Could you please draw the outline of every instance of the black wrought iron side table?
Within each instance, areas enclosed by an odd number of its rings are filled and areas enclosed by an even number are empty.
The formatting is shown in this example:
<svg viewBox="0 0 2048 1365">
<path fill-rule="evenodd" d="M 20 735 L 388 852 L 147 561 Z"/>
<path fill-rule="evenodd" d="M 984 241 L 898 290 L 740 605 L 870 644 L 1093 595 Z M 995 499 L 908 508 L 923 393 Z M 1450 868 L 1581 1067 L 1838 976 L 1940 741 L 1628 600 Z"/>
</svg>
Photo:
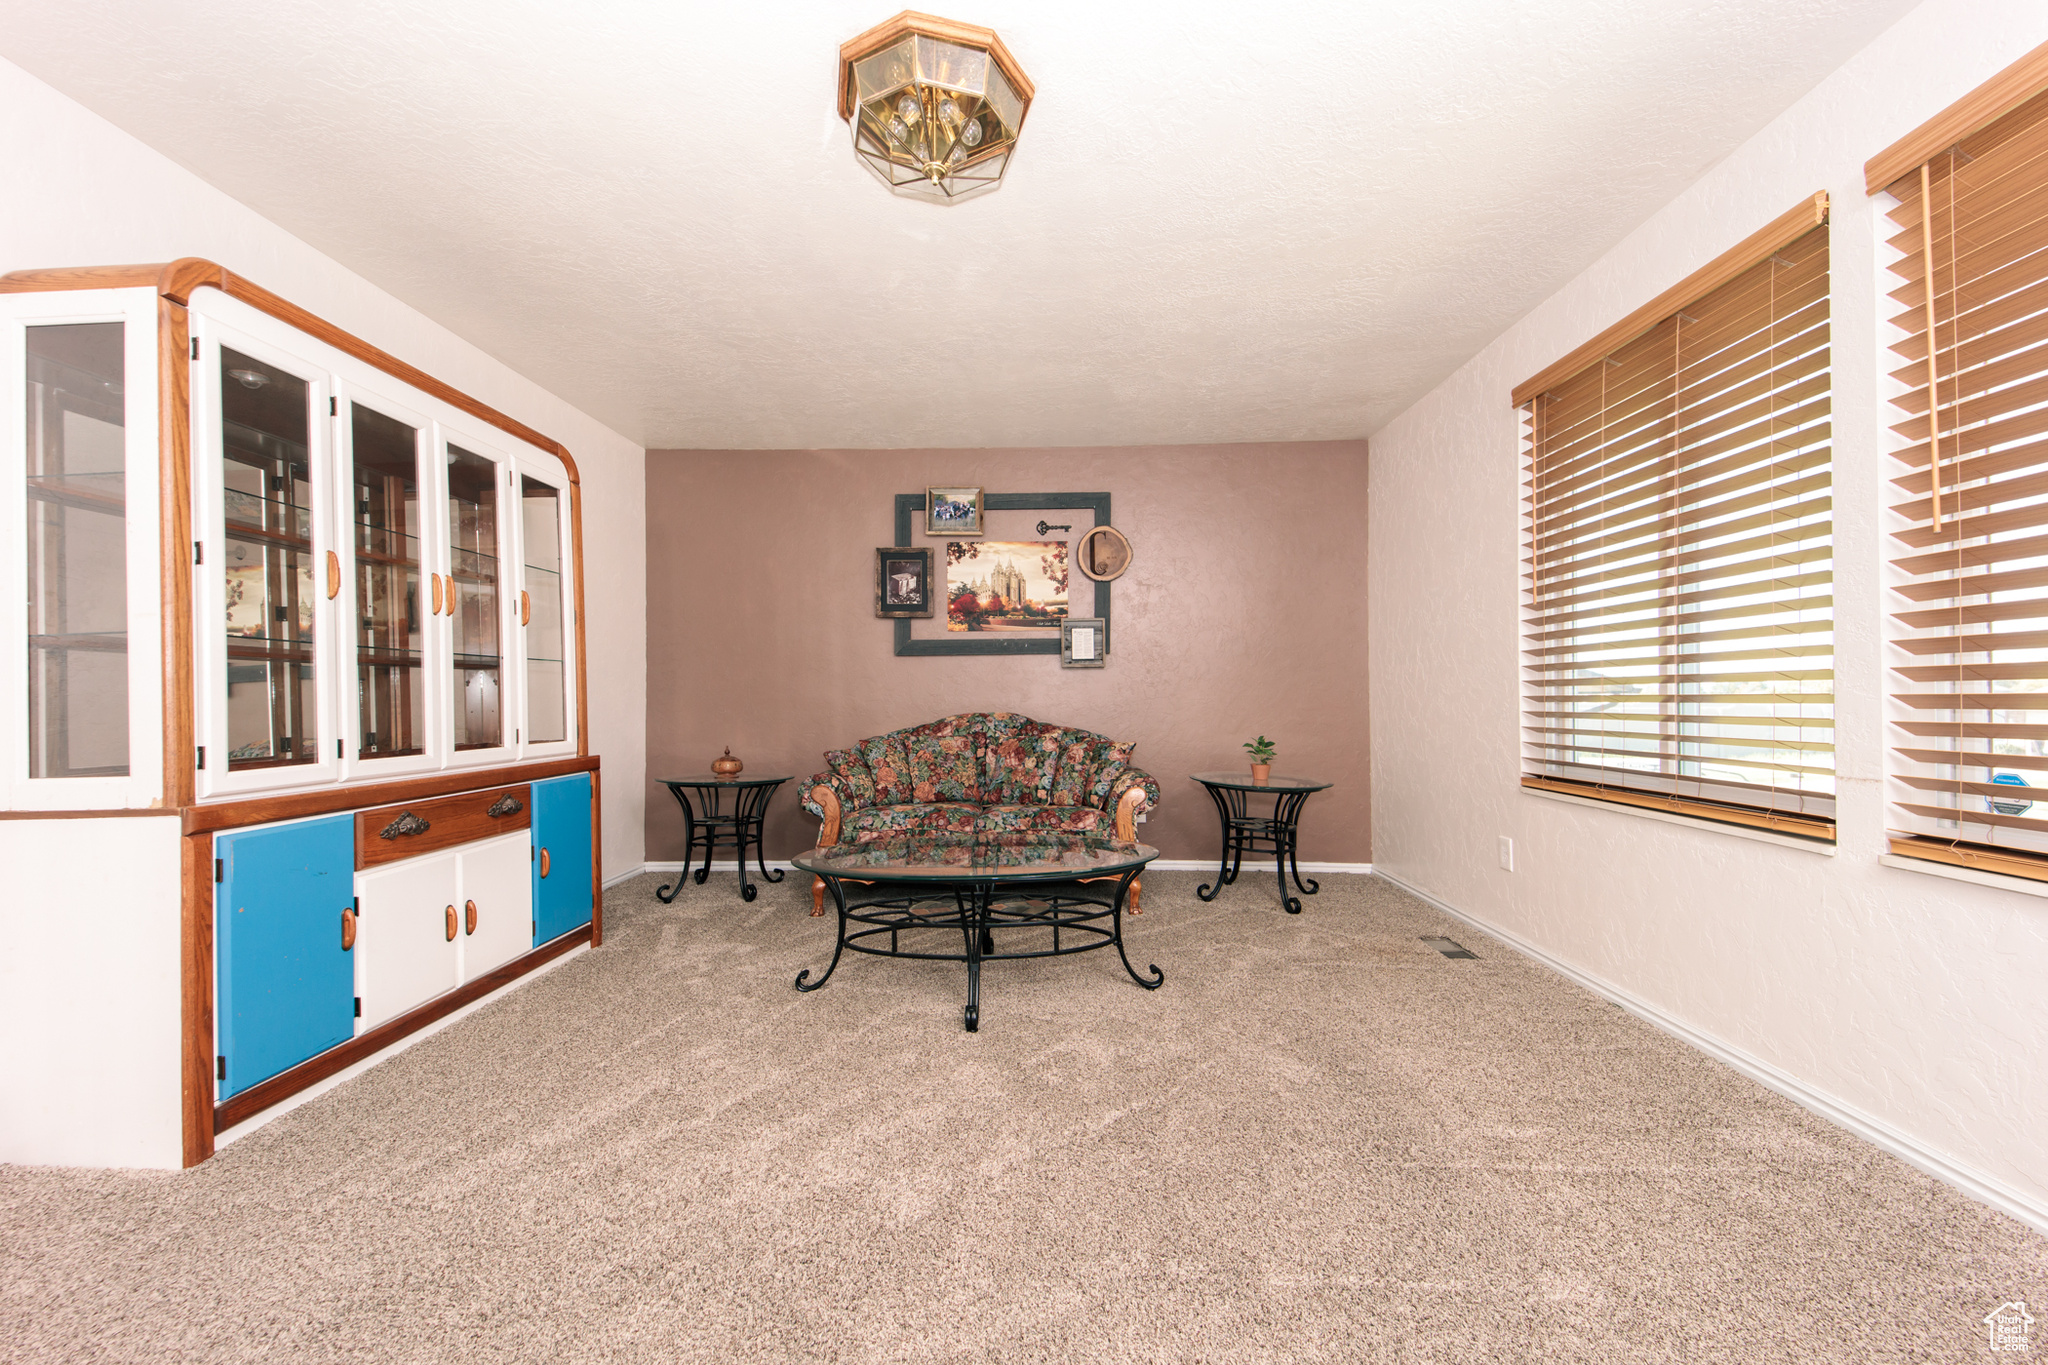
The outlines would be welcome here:
<svg viewBox="0 0 2048 1365">
<path fill-rule="evenodd" d="M 657 888 L 657 899 L 668 904 L 681 889 L 698 844 L 703 845 L 704 863 L 693 875 L 700 886 L 708 877 L 713 848 L 724 843 L 735 847 L 742 899 L 752 902 L 758 890 L 749 880 L 746 868 L 748 844 L 752 842 L 762 878 L 769 882 L 782 882 L 785 872 L 766 868 L 761 836 L 766 812 L 777 787 L 791 779 L 787 776 L 721 779 L 709 774 L 673 779 L 662 779 L 683 810 L 686 832 L 684 866 L 674 883 Z M 701 810 L 695 810 L 685 791 L 695 790 Z"/>
<path fill-rule="evenodd" d="M 1298 778 L 1274 776 L 1262 783 L 1236 773 L 1193 774 L 1192 779 L 1203 785 L 1216 805 L 1222 825 L 1222 850 L 1218 881 L 1198 887 L 1197 896 L 1205 902 L 1214 900 L 1224 886 L 1236 882 L 1245 852 L 1273 852 L 1283 905 L 1288 914 L 1300 914 L 1302 902 L 1289 894 L 1288 879 L 1291 872 L 1295 886 L 1304 894 L 1315 895 L 1320 887 L 1312 878 L 1304 882 L 1299 871 L 1297 857 L 1299 817 L 1308 796 L 1333 784 Z M 1272 794 L 1277 798 L 1271 817 L 1251 812 L 1248 798 L 1255 794 Z"/>
</svg>

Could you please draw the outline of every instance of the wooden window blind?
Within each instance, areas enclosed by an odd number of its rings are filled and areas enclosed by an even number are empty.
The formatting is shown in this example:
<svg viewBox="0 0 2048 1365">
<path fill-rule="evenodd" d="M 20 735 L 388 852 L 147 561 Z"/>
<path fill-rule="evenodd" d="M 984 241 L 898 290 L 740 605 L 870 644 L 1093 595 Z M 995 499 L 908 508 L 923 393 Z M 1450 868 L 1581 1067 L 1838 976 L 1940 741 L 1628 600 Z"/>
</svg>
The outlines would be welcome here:
<svg viewBox="0 0 2048 1365">
<path fill-rule="evenodd" d="M 1927 157 L 1890 185 L 1894 413 L 1890 503 L 1891 580 L 1888 625 L 1891 847 L 1896 853 L 2048 880 L 2048 791 L 2032 795 L 2027 788 L 2048 786 L 2048 93 L 2041 92 Z"/>
<path fill-rule="evenodd" d="M 1529 477 L 1525 508 L 1524 785 L 1823 839 L 1834 837 L 1832 535 L 1828 244 L 1824 197 L 1816 197 L 1658 301 L 1655 316 L 1625 319 L 1626 335 L 1610 332 L 1515 391 L 1524 415 Z"/>
</svg>

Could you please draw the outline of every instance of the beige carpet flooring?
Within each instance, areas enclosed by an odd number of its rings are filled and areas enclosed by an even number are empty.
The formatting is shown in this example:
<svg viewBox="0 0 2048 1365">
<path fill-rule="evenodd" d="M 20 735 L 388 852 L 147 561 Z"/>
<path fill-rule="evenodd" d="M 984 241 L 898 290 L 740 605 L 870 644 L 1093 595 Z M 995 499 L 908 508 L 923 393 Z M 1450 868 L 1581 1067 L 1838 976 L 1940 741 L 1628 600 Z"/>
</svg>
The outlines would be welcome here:
<svg viewBox="0 0 2048 1365">
<path fill-rule="evenodd" d="M 1131 985 L 1112 953 L 987 969 L 982 1033 L 961 1031 L 962 968 L 850 958 L 823 992 L 798 996 L 792 977 L 827 962 L 831 920 L 812 920 L 795 878 L 744 905 L 728 873 L 662 907 L 645 877 L 610 893 L 606 945 L 181 1174 L 0 1168 L 0 1360 L 13 1361 L 511 1362 L 840 1361 L 1954 1361 L 1991 1359 L 1979 1318 L 2021 1296 L 2041 1319 L 2034 1353 L 2048 1352 L 2048 1243 L 1375 879 L 1333 875 L 1297 919 L 1252 875 L 1205 907 L 1190 873 L 1158 873 L 1129 935 L 1135 961 L 1167 972 L 1156 994 Z M 1417 940 L 1446 933 L 1481 956 L 1451 961 Z"/>
</svg>

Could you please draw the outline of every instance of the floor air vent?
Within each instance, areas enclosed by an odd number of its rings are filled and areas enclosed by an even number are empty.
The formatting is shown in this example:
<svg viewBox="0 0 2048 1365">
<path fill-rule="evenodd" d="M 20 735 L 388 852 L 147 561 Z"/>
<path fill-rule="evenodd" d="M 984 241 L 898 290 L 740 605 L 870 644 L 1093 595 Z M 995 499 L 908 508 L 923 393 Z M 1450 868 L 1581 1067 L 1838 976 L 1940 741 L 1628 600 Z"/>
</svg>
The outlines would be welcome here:
<svg viewBox="0 0 2048 1365">
<path fill-rule="evenodd" d="M 1446 959 L 1464 959 L 1477 960 L 1477 955 L 1448 937 L 1436 936 L 1421 936 L 1421 941 L 1440 952 Z"/>
</svg>

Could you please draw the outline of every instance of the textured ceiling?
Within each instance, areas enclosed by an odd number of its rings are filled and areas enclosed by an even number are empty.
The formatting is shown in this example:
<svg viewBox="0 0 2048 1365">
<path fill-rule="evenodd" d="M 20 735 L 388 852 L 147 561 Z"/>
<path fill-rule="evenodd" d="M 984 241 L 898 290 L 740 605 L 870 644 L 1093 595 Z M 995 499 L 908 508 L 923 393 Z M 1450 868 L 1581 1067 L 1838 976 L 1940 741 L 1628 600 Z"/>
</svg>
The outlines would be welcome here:
<svg viewBox="0 0 2048 1365">
<path fill-rule="evenodd" d="M 1440 0 L 1433 3 L 1104 4 L 1099 0 L 977 0 L 946 15 L 996 28 L 1040 89 L 1009 177 L 996 193 L 953 207 L 894 198 L 857 166 L 833 104 L 837 43 L 894 13 L 891 0 L 792 0 L 756 7 L 622 0 L 574 6 L 488 0 L 342 4 L 297 0 L 0 0 L 0 53 L 636 441 L 659 447 L 742 448 L 1129 444 L 1350 438 L 1370 434 L 1907 11 L 1913 0 Z"/>
</svg>

